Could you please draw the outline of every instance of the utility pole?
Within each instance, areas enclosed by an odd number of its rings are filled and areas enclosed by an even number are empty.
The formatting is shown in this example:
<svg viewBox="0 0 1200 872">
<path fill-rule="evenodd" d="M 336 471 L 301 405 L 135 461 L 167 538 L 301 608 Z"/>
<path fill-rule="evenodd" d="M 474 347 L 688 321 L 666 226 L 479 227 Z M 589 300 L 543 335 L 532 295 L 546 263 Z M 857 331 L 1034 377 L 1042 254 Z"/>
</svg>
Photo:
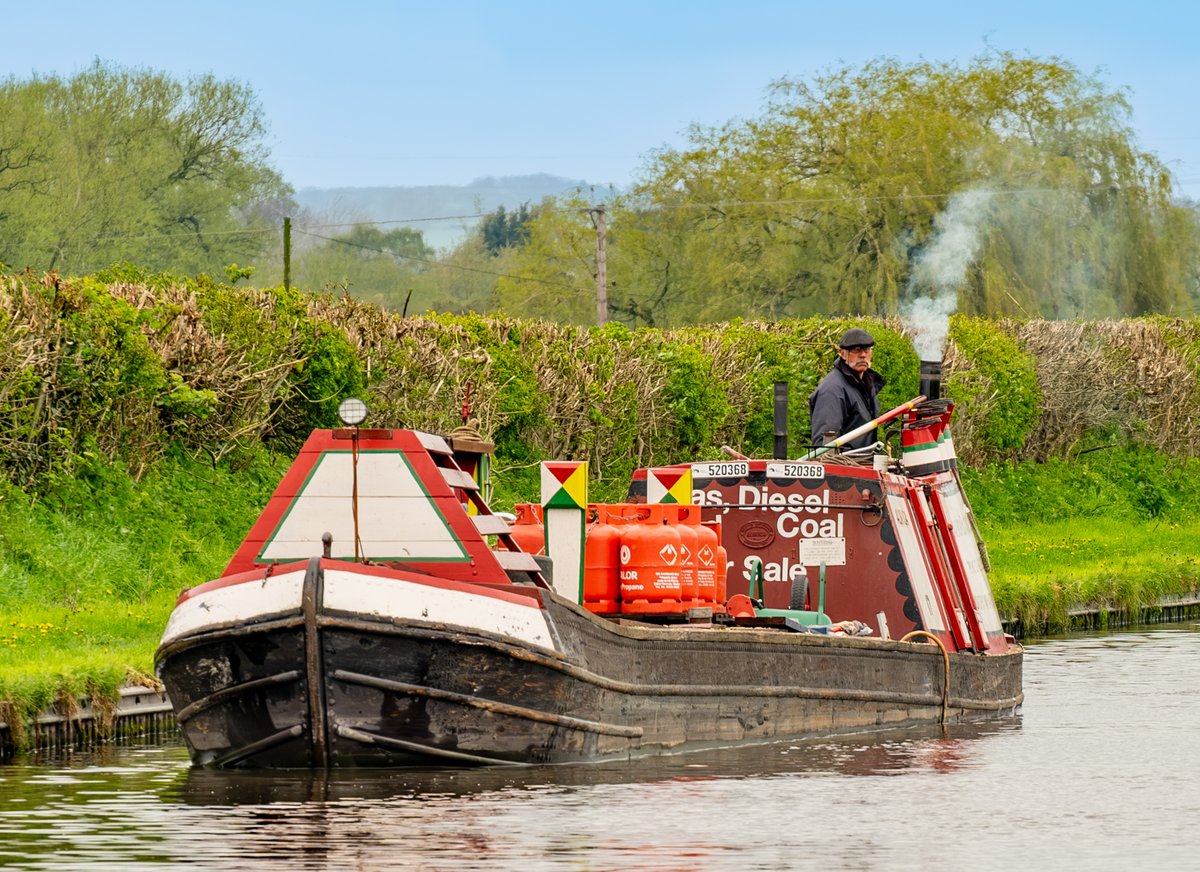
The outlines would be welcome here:
<svg viewBox="0 0 1200 872">
<path fill-rule="evenodd" d="M 283 284 L 285 290 L 290 288 L 290 271 L 291 249 L 291 218 L 286 216 L 283 220 Z"/>
<path fill-rule="evenodd" d="M 605 208 L 602 204 L 594 207 L 590 210 L 597 233 L 596 252 L 596 296 L 597 326 L 604 326 L 607 321 L 607 310 L 608 306 L 607 295 L 606 262 L 606 239 Z"/>
</svg>

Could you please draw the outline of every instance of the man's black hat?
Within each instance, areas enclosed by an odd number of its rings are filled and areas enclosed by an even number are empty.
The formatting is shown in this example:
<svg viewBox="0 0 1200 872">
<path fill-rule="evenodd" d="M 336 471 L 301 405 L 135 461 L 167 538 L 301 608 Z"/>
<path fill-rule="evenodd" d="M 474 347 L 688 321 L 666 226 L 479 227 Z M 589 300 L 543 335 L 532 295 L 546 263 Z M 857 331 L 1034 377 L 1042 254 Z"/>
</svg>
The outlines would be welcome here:
<svg viewBox="0 0 1200 872">
<path fill-rule="evenodd" d="M 859 328 L 852 328 L 843 335 L 839 343 L 839 347 L 843 349 L 847 349 L 855 347 L 872 347 L 875 343 L 873 338 L 866 330 Z"/>
</svg>

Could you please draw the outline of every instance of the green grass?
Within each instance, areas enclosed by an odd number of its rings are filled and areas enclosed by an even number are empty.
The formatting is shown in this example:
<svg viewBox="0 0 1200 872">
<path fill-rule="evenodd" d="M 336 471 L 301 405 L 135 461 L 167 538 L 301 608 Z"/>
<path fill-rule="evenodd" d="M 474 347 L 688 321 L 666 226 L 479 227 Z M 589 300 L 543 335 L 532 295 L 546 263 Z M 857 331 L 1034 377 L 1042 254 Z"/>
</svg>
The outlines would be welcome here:
<svg viewBox="0 0 1200 872">
<path fill-rule="evenodd" d="M 4 609 L 0 637 L 0 698 L 22 699 L 27 707 L 40 708 L 63 692 L 75 695 L 90 693 L 109 695 L 126 682 L 152 685 L 152 657 L 177 594 L 163 590 L 137 603 L 102 601 L 77 610 L 51 605 L 32 605 Z"/>
<path fill-rule="evenodd" d="M 1134 614 L 1164 597 L 1194 595 L 1200 586 L 1200 567 L 1197 556 L 1200 539 L 1200 459 L 1172 458 L 1132 444 L 1107 445 L 1102 442 L 1083 448 L 1072 462 L 996 464 L 980 471 L 964 470 L 963 479 L 993 563 L 992 586 L 1001 614 L 1018 620 L 1027 634 L 1068 630 L 1073 609 L 1106 609 Z"/>
<path fill-rule="evenodd" d="M 991 559 L 993 593 L 1002 615 L 1020 620 L 1027 633 L 1056 632 L 1069 628 L 1069 612 L 1076 608 L 1099 608 L 1132 613 L 1167 596 L 1194 595 L 1200 587 L 1200 520 L 1173 521 L 1089 517 L 1009 523 L 982 522 L 981 531 Z"/>
<path fill-rule="evenodd" d="M 287 464 L 265 456 L 242 462 L 241 468 L 217 468 L 185 459 L 170 460 L 138 484 L 117 468 L 97 466 L 56 484 L 48 496 L 37 498 L 9 486 L 0 491 L 5 523 L 0 526 L 0 702 L 24 712 L 37 711 L 56 698 L 87 693 L 106 697 L 127 682 L 153 684 L 152 656 L 179 591 L 218 575 L 262 508 Z"/>
</svg>

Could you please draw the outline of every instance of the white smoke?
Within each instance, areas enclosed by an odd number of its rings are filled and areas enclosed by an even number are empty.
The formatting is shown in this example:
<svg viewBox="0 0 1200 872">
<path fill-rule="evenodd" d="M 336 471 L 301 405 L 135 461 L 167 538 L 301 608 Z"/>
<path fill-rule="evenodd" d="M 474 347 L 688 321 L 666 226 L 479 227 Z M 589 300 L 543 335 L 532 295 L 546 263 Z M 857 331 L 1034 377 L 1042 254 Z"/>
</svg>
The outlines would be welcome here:
<svg viewBox="0 0 1200 872">
<path fill-rule="evenodd" d="M 933 232 L 928 242 L 915 260 L 908 287 L 908 301 L 901 306 L 901 315 L 909 332 L 913 335 L 913 344 L 921 360 L 941 361 L 948 331 L 950 315 L 957 309 L 958 289 L 964 279 L 967 269 L 978 254 L 993 201 L 993 193 L 985 189 L 974 189 L 955 194 L 950 199 L 945 210 L 935 217 Z"/>
</svg>

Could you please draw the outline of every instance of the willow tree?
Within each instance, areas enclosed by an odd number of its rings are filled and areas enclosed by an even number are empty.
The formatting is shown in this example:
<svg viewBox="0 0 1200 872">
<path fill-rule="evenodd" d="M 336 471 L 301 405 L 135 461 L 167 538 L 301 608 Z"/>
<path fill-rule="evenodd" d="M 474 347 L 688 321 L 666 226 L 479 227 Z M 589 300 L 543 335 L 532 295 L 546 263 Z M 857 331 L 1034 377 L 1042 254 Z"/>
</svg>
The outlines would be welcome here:
<svg viewBox="0 0 1200 872">
<path fill-rule="evenodd" d="M 266 127 L 260 105 L 248 86 L 203 75 L 181 82 L 160 73 L 109 66 L 98 62 L 69 78 L 53 76 L 0 80 L 0 261 L 12 267 L 82 273 L 120 261 L 132 261 L 150 268 L 188 273 L 219 272 L 228 264 L 255 259 L 279 235 L 274 206 L 289 197 L 290 190 L 267 161 Z"/>
<path fill-rule="evenodd" d="M 963 312 L 1053 317 L 1190 311 L 1195 301 L 1196 213 L 1173 202 L 1170 176 L 1158 159 L 1139 150 L 1128 122 L 1131 109 L 1125 97 L 1059 59 L 1042 60 L 1001 53 L 981 57 L 966 65 L 880 61 L 819 75 L 809 81 L 781 80 L 772 86 L 763 116 L 710 129 L 693 127 L 686 148 L 663 150 L 652 159 L 641 182 L 610 214 L 609 271 L 616 314 L 634 323 L 837 314 L 894 314 L 914 295 L 927 293 L 928 258 L 940 238 L 972 247 L 957 273 L 945 279 Z M 563 247 L 552 244 L 566 225 L 562 216 L 547 212 L 534 221 L 531 236 L 546 245 L 527 249 L 529 263 L 579 256 L 580 232 Z M 967 193 L 977 209 L 966 229 L 950 227 L 944 216 Z"/>
</svg>

